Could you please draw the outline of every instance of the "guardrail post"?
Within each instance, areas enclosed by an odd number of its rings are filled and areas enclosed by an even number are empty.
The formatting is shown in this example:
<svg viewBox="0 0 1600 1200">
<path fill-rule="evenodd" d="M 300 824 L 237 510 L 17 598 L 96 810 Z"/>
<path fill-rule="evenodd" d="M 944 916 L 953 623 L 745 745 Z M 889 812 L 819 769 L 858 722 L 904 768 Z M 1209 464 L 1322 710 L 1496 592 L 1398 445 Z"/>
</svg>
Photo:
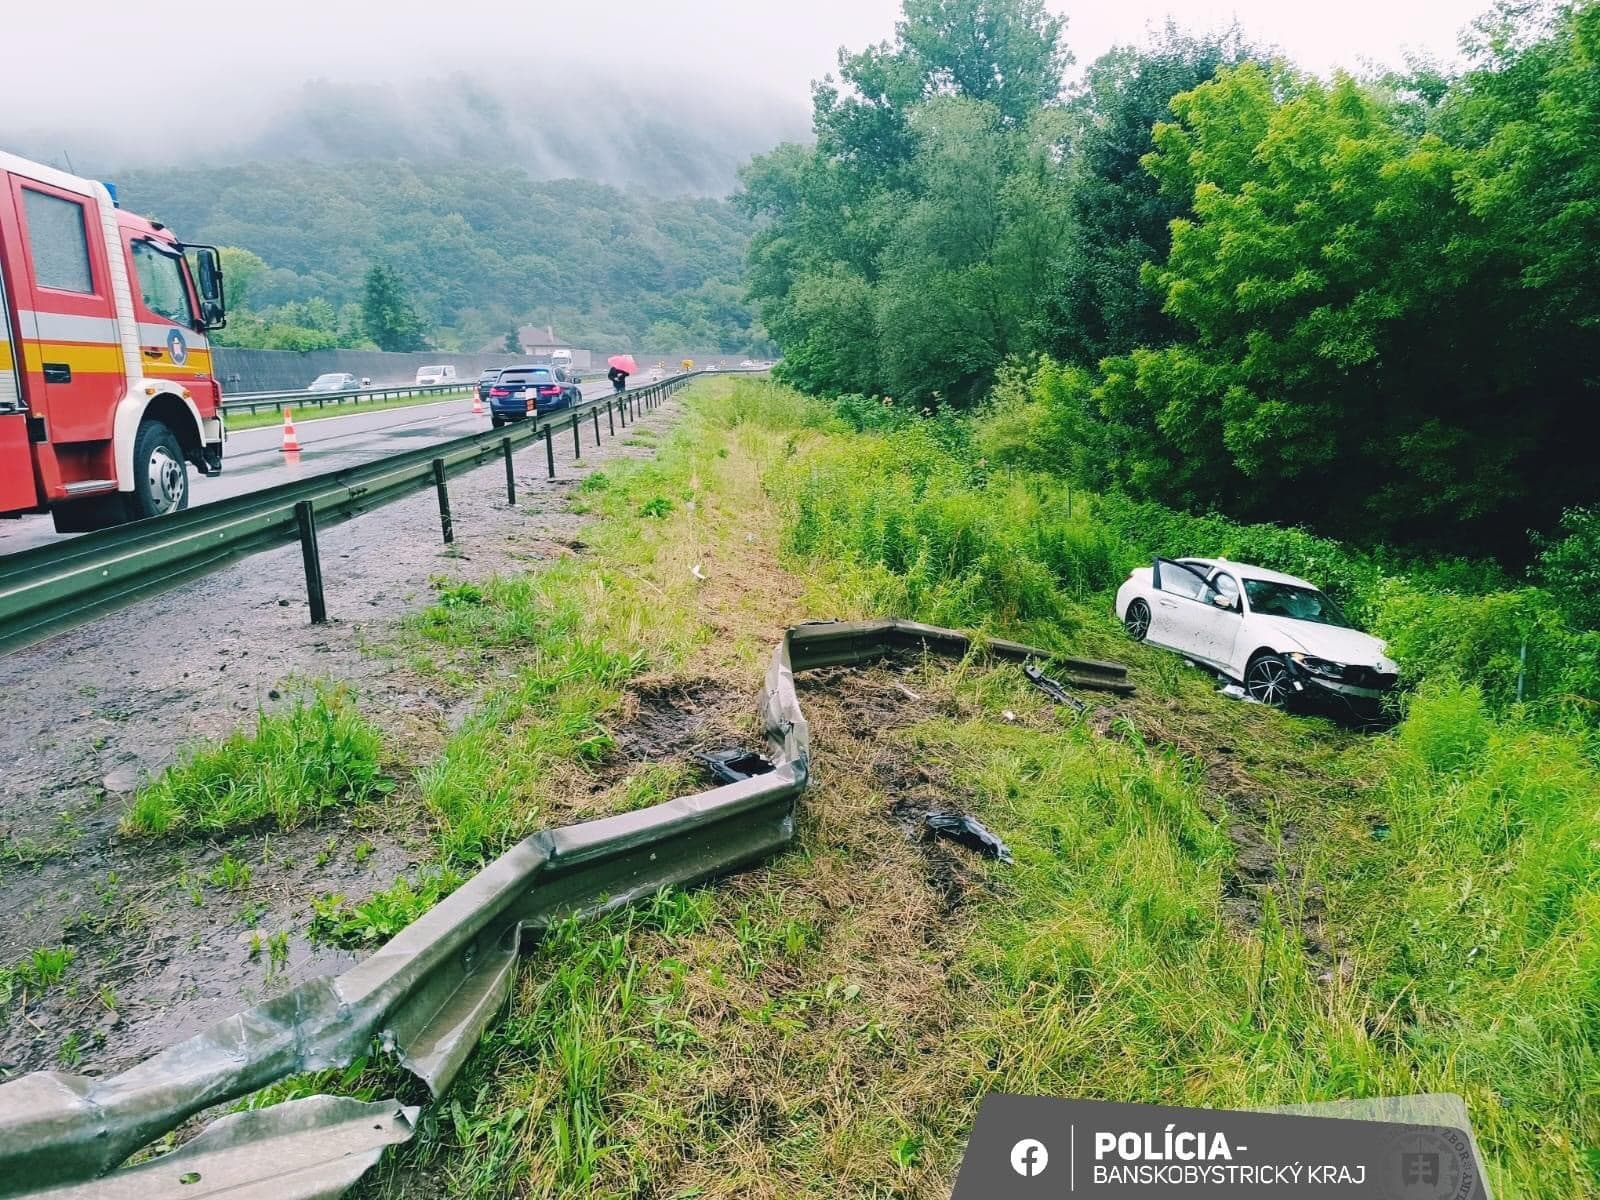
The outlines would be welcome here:
<svg viewBox="0 0 1600 1200">
<path fill-rule="evenodd" d="M 443 541 L 447 544 L 453 543 L 453 526 L 449 503 L 444 459 L 435 457 L 432 461 L 432 469 L 438 496 Z"/>
<path fill-rule="evenodd" d="M 295 512 L 302 552 L 311 623 L 316 624 L 326 623 L 326 610 L 313 503 L 309 500 L 301 500 L 295 504 Z"/>
<path fill-rule="evenodd" d="M 598 449 L 600 443 L 600 433 L 598 421 L 598 408 L 591 410 L 593 421 L 595 444 Z"/>
<path fill-rule="evenodd" d="M 552 426 L 547 422 L 543 430 L 547 461 L 548 478 L 554 480 L 556 476 L 555 471 L 555 464 L 553 455 Z"/>
<path fill-rule="evenodd" d="M 614 408 L 614 401 L 608 401 L 606 408 L 608 419 L 609 433 L 614 437 L 616 430 Z"/>
<path fill-rule="evenodd" d="M 574 451 L 575 460 L 581 459 L 581 446 L 580 439 L 579 422 L 577 414 L 573 414 L 571 418 L 570 425 L 573 437 Z"/>
<path fill-rule="evenodd" d="M 505 462 L 506 484 L 508 504 L 515 505 L 516 501 L 512 442 L 510 437 L 503 437 L 502 442 L 502 448 Z"/>
</svg>

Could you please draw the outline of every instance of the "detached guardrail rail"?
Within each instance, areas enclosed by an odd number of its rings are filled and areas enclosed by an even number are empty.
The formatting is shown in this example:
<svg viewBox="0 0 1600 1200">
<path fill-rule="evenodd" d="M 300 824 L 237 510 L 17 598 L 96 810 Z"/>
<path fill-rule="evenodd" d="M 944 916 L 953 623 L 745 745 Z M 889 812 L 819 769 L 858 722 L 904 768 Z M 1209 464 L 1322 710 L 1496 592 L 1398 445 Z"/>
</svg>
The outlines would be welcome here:
<svg viewBox="0 0 1600 1200">
<path fill-rule="evenodd" d="M 595 442 L 600 440 L 602 414 L 612 432 L 654 407 L 702 372 L 690 372 L 558 412 L 543 420 L 528 420 L 235 497 L 0 557 L 0 655 L 223 566 L 244 555 L 297 540 L 303 545 L 313 621 L 324 619 L 320 566 L 316 548 L 316 526 L 343 521 L 428 487 L 439 492 L 444 541 L 454 540 L 445 479 L 503 456 L 507 464 L 508 495 L 514 503 L 513 451 L 543 438 L 550 479 L 555 477 L 553 435 L 571 430 L 575 456 L 581 458 L 582 426 L 592 423 Z"/>
<path fill-rule="evenodd" d="M 789 630 L 772 654 L 758 702 L 770 772 L 634 812 L 535 834 L 512 848 L 361 963 L 341 975 L 310 980 L 108 1079 L 41 1071 L 0 1086 L 0 1197 L 31 1195 L 61 1200 L 156 1200 L 223 1196 L 286 1200 L 339 1195 L 377 1162 L 385 1147 L 411 1138 L 420 1109 L 393 1100 L 372 1103 L 319 1095 L 221 1117 L 181 1149 L 138 1166 L 117 1169 L 130 1155 L 206 1108 L 248 1095 L 291 1074 L 344 1065 L 379 1045 L 440 1098 L 509 995 L 518 951 L 556 920 L 605 912 L 671 887 L 699 882 L 755 862 L 791 842 L 795 802 L 810 782 L 809 729 L 796 697 L 794 673 L 820 667 L 869 662 L 900 649 L 962 657 L 975 650 L 1018 661 L 1049 654 L 1011 641 L 978 643 L 959 632 L 897 621 L 808 623 Z M 1120 678 L 1117 665 L 1056 659 L 1083 674 Z"/>
</svg>

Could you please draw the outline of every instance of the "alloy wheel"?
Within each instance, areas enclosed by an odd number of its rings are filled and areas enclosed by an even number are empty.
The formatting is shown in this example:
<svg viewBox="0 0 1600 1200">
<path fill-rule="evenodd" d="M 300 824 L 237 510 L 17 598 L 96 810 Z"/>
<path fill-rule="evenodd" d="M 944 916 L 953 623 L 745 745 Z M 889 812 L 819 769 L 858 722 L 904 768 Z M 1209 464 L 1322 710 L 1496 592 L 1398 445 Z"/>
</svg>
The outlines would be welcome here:
<svg viewBox="0 0 1600 1200">
<path fill-rule="evenodd" d="M 1250 697 L 1264 704 L 1280 707 L 1287 701 L 1292 690 L 1292 683 L 1288 667 L 1279 657 L 1268 655 L 1260 658 L 1252 663 L 1246 675 L 1245 690 Z"/>
<path fill-rule="evenodd" d="M 1143 601 L 1135 600 L 1127 609 L 1124 620 L 1125 627 L 1129 635 L 1136 641 L 1143 641 L 1148 633 L 1151 615 L 1148 607 Z"/>
</svg>

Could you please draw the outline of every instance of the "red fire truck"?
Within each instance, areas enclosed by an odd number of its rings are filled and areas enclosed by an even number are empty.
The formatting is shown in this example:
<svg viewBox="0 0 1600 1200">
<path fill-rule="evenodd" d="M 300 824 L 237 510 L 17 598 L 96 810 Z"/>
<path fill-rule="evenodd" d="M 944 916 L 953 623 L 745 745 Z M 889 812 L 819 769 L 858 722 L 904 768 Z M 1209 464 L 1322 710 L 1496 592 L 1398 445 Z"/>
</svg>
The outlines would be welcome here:
<svg viewBox="0 0 1600 1200">
<path fill-rule="evenodd" d="M 0 152 L 0 517 L 51 511 L 58 531 L 77 531 L 179 511 L 189 505 L 189 463 L 208 476 L 221 472 L 224 435 L 220 388 L 213 374 L 207 332 L 226 323 L 222 275 L 215 247 L 184 245 L 161 225 L 119 209 L 108 186 Z"/>
</svg>

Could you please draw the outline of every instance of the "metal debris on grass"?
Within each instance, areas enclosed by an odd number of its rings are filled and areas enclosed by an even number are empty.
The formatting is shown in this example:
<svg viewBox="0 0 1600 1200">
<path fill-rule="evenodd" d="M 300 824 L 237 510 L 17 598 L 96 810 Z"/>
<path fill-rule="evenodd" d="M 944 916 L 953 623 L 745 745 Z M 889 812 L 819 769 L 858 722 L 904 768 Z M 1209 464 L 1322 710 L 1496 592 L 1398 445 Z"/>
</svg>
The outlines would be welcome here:
<svg viewBox="0 0 1600 1200">
<path fill-rule="evenodd" d="M 980 822 L 968 815 L 946 810 L 933 810 L 924 813 L 925 839 L 942 838 L 954 841 L 985 856 L 1008 864 L 1015 862 L 1007 846 Z"/>
<path fill-rule="evenodd" d="M 1031 664 L 1025 664 L 1023 668 L 1024 673 L 1031 683 L 1057 703 L 1071 707 L 1076 712 L 1081 714 L 1087 711 L 1087 704 L 1070 694 L 1060 682 L 1043 674 L 1041 670 Z"/>
<path fill-rule="evenodd" d="M 723 783 L 732 783 L 772 772 L 775 768 L 774 764 L 758 752 L 739 749 L 695 753 L 694 757 L 712 777 Z"/>
<path fill-rule="evenodd" d="M 1229 682 L 1217 689 L 1218 694 L 1243 701 L 1247 703 L 1258 704 L 1262 702 L 1248 694 L 1242 686 L 1235 683 Z"/>
</svg>

